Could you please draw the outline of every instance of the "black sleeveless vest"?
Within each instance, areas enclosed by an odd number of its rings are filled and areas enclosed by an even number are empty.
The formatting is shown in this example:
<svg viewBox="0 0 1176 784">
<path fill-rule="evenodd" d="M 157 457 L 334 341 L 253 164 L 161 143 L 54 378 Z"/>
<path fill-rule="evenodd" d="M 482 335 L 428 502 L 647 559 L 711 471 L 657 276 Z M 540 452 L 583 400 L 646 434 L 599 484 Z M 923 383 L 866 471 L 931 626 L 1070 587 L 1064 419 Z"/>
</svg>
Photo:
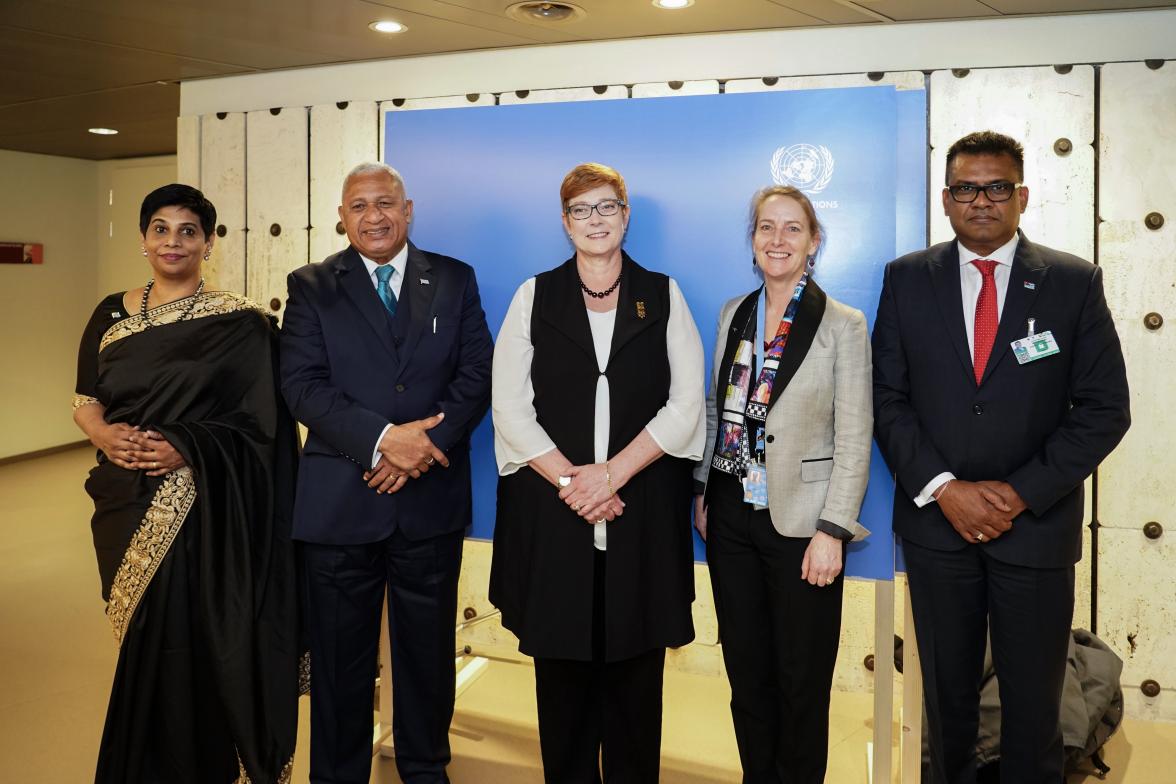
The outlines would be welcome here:
<svg viewBox="0 0 1176 784">
<path fill-rule="evenodd" d="M 490 598 L 503 612 L 503 624 L 520 636 L 520 650 L 532 656 L 585 660 L 591 659 L 593 529 L 559 500 L 556 488 L 527 467 L 510 476 L 500 478 Z M 618 494 L 626 504 L 625 513 L 609 525 L 605 608 L 606 660 L 627 659 L 656 647 L 679 646 L 694 638 L 689 606 L 693 598 L 690 462 L 665 455 L 632 479 Z M 531 376 L 537 420 L 565 456 L 575 465 L 594 463 L 595 392 L 600 373 L 574 259 L 537 277 L 531 320 Z M 668 399 L 671 373 L 665 339 L 670 305 L 668 277 L 645 270 L 625 254 L 611 350 L 606 370 L 610 393 L 609 456 L 618 453 L 638 435 Z"/>
<path fill-rule="evenodd" d="M 575 465 L 594 462 L 593 438 L 596 391 L 599 371 L 587 313 L 582 300 L 574 258 L 563 266 L 537 276 L 531 326 L 533 347 L 532 380 L 535 395 L 534 404 L 540 424 Z M 608 379 L 611 404 L 608 455 L 621 451 L 668 400 L 670 371 L 666 347 L 666 327 L 669 308 L 668 277 L 648 272 L 630 260 L 624 269 L 609 360 L 604 372 Z"/>
</svg>

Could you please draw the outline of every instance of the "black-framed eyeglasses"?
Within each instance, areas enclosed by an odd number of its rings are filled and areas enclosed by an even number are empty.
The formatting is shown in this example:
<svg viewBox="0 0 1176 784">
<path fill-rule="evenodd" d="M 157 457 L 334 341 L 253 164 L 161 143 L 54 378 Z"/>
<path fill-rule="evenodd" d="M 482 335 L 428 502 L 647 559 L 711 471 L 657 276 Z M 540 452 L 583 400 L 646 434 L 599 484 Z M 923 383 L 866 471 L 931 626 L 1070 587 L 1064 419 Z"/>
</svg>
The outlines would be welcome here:
<svg viewBox="0 0 1176 784">
<path fill-rule="evenodd" d="M 608 217 L 617 214 L 621 208 L 627 206 L 624 201 L 616 199 L 606 199 L 592 205 L 580 203 L 569 205 L 564 211 L 575 220 L 587 220 L 594 209 L 602 217 Z"/>
<path fill-rule="evenodd" d="M 964 184 L 951 186 L 947 188 L 954 201 L 962 203 L 972 203 L 982 191 L 990 202 L 1003 202 L 1009 200 L 1015 192 L 1023 184 L 1001 181 L 984 185 Z"/>
</svg>

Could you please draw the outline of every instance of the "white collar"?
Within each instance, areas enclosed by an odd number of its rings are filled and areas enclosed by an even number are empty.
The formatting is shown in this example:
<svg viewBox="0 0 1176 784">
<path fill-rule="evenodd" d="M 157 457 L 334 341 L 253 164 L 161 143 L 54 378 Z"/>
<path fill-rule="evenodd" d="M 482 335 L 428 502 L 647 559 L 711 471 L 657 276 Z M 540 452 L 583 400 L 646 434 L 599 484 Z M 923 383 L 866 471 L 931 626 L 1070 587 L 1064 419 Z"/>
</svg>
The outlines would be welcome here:
<svg viewBox="0 0 1176 784">
<path fill-rule="evenodd" d="M 388 262 L 400 275 L 403 280 L 406 267 L 406 261 L 408 253 L 408 244 L 407 241 L 400 251 Z M 375 271 L 380 265 L 357 251 L 357 252 L 367 269 L 369 276 L 375 279 Z"/>
<path fill-rule="evenodd" d="M 957 238 L 957 246 L 959 254 L 960 266 L 964 267 L 977 259 L 986 259 L 995 261 L 999 264 L 1011 267 L 1019 240 L 1020 233 L 1016 232 L 1011 239 L 988 255 L 980 255 L 967 248 Z"/>
</svg>

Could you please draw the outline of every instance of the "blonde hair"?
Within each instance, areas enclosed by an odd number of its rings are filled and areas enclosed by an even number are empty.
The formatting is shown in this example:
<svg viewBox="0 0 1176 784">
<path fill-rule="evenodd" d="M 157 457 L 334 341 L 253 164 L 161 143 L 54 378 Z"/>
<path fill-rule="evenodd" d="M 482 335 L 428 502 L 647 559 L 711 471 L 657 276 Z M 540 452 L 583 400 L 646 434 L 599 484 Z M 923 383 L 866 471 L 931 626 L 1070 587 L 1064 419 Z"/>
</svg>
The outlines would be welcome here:
<svg viewBox="0 0 1176 784">
<path fill-rule="evenodd" d="M 824 246 L 825 230 L 817 217 L 815 209 L 807 196 L 800 190 L 792 186 L 773 185 L 761 189 L 753 195 L 750 205 L 748 230 L 749 238 L 754 238 L 760 208 L 767 199 L 776 196 L 792 198 L 799 204 L 804 212 L 809 223 L 810 237 L 816 236 L 821 240 L 818 251 Z"/>
</svg>

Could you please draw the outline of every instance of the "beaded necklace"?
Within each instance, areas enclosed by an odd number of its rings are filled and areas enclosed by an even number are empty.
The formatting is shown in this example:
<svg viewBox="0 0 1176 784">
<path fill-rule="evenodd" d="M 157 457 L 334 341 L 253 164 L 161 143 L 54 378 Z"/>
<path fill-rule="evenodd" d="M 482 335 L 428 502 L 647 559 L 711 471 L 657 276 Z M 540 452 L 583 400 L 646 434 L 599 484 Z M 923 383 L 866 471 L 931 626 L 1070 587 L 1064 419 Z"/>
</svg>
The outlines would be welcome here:
<svg viewBox="0 0 1176 784">
<path fill-rule="evenodd" d="M 594 298 L 601 299 L 608 297 L 619 285 L 621 281 L 621 274 L 618 274 L 618 277 L 610 287 L 602 292 L 597 292 L 592 290 L 586 286 L 582 279 L 578 277 L 579 282 L 582 289 L 585 293 Z"/>
<path fill-rule="evenodd" d="M 148 311 L 147 304 L 149 295 L 155 282 L 153 277 L 147 283 L 144 289 L 141 301 L 140 314 L 146 328 L 150 328 L 158 325 L 152 322 L 148 315 Z M 202 292 L 205 284 L 205 280 L 202 276 L 191 301 L 176 320 L 177 321 L 187 320 L 191 315 L 198 299 Z"/>
</svg>

